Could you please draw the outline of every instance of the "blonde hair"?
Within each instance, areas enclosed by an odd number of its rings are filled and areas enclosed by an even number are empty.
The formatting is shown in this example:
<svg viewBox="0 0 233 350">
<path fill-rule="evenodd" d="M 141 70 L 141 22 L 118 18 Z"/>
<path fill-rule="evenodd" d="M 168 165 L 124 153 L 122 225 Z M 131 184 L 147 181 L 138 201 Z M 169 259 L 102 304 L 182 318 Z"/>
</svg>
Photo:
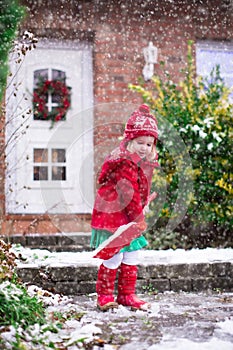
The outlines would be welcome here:
<svg viewBox="0 0 233 350">
<path fill-rule="evenodd" d="M 155 144 L 153 144 L 152 149 L 150 153 L 147 157 L 147 161 L 154 161 L 157 157 L 157 153 Z M 127 145 L 126 149 L 131 153 L 134 153 L 135 152 L 133 146 L 133 140 L 130 140 Z"/>
</svg>

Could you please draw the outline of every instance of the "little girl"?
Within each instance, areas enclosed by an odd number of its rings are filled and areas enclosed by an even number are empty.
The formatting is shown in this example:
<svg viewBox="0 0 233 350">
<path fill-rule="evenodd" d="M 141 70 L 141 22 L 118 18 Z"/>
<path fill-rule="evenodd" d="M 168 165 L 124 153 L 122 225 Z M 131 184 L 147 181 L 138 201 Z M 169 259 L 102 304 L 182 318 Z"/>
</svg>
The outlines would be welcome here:
<svg viewBox="0 0 233 350">
<path fill-rule="evenodd" d="M 99 268 L 96 286 L 97 296 L 97 304 L 98 308 L 104 311 L 112 308 L 116 308 L 120 304 L 125 306 L 129 306 L 134 309 L 147 309 L 150 305 L 144 301 L 139 299 L 135 294 L 135 290 L 137 278 L 137 265 L 139 262 L 138 254 L 139 250 L 148 244 L 142 233 L 146 228 L 145 218 L 144 214 L 146 207 L 149 203 L 151 182 L 154 168 L 158 166 L 157 155 L 155 147 L 158 136 L 157 120 L 150 112 L 148 105 L 143 104 L 137 110 L 133 112 L 128 121 L 125 128 L 124 137 L 119 147 L 110 154 L 105 161 L 102 167 L 98 182 L 100 186 L 95 200 L 91 223 L 92 227 L 91 247 L 96 248 L 113 234 L 120 226 L 128 224 L 132 222 L 136 222 L 141 230 L 139 237 L 133 239 L 129 245 L 123 247 L 119 252 L 109 259 L 103 261 Z M 115 302 L 113 293 L 117 270 L 118 272 L 118 295 Z M 154 194 L 152 200 L 157 195 Z"/>
</svg>

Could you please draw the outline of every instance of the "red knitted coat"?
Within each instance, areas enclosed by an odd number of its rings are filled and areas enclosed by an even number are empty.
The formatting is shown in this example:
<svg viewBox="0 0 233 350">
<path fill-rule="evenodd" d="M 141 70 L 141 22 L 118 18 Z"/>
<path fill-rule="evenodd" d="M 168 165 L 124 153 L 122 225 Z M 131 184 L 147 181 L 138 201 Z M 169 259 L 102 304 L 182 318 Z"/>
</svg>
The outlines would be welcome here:
<svg viewBox="0 0 233 350">
<path fill-rule="evenodd" d="M 150 191 L 152 177 L 154 168 L 158 165 L 157 161 L 151 162 L 143 160 L 135 153 L 133 154 L 126 150 L 122 143 L 121 147 L 115 149 L 105 161 L 102 167 L 98 180 L 100 186 L 97 193 L 93 209 L 91 227 L 97 229 L 104 229 L 113 232 L 120 226 L 133 221 L 138 222 L 144 220 L 143 208 L 147 204 Z"/>
</svg>

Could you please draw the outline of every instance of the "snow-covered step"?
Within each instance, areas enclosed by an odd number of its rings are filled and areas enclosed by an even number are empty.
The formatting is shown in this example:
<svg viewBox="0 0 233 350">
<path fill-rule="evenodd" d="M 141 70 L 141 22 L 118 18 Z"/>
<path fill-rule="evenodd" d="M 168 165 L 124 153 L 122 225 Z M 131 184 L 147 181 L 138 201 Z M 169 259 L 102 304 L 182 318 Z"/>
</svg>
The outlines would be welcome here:
<svg viewBox="0 0 233 350">
<path fill-rule="evenodd" d="M 137 291 L 140 293 L 152 293 L 168 291 L 180 291 L 193 292 L 210 290 L 229 291 L 233 291 L 233 249 L 229 248 L 223 249 L 218 249 L 209 248 L 201 250 L 195 249 L 184 251 L 183 249 L 162 251 L 144 250 L 140 252 L 141 256 L 138 272 Z M 30 284 L 35 284 L 49 290 L 68 295 L 86 294 L 95 292 L 95 288 L 98 266 L 101 264 L 101 260 L 92 258 L 93 252 L 54 252 L 52 253 L 47 250 L 13 247 L 16 254 L 20 253 L 24 260 L 17 260 L 17 271 L 22 280 Z"/>
<path fill-rule="evenodd" d="M 0 236 L 0 239 L 9 242 L 13 244 L 19 244 L 25 247 L 35 249 L 42 249 L 44 248 L 52 252 L 56 252 L 69 251 L 69 252 L 76 251 L 84 251 L 90 250 L 90 238 L 91 234 L 90 232 L 86 233 L 80 232 L 76 232 L 72 233 L 66 233 L 44 234 L 34 234 L 36 233 L 24 235 L 20 234 L 16 234 L 9 236 Z"/>
</svg>

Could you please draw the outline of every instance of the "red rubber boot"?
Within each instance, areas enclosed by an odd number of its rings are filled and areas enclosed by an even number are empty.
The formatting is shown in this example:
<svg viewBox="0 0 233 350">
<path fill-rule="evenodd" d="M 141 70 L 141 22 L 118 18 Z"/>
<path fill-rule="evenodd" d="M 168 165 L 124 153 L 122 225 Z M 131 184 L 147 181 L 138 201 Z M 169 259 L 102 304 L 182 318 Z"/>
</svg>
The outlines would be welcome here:
<svg viewBox="0 0 233 350">
<path fill-rule="evenodd" d="M 150 304 L 144 301 L 139 299 L 135 294 L 135 289 L 137 278 L 137 266 L 125 265 L 127 264 L 122 263 L 120 267 L 120 269 L 118 279 L 118 292 L 117 303 L 125 306 L 129 306 L 134 310 L 140 309 L 142 310 L 146 310 L 150 308 Z"/>
<path fill-rule="evenodd" d="M 112 308 L 117 308 L 118 306 L 119 305 L 115 302 L 113 294 L 114 290 L 114 284 L 116 276 L 117 270 L 118 269 L 110 269 L 106 268 L 103 264 L 101 264 L 98 271 L 98 274 L 96 286 L 96 291 L 98 296 L 97 299 L 97 306 L 100 310 L 105 311 Z"/>
</svg>

